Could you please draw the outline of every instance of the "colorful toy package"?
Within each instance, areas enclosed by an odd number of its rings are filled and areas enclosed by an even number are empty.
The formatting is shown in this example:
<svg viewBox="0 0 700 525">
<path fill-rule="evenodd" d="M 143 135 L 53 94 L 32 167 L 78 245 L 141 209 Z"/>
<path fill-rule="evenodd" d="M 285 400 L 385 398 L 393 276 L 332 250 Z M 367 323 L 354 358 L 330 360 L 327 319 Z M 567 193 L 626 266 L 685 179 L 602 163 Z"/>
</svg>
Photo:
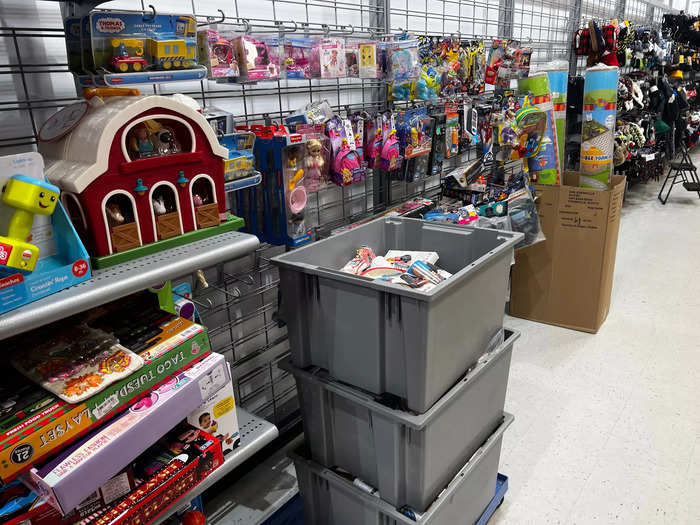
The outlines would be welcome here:
<svg viewBox="0 0 700 525">
<path fill-rule="evenodd" d="M 81 521 L 81 525 L 109 525 L 149 523 L 165 510 L 171 507 L 223 463 L 223 459 L 220 442 L 210 434 L 185 423 L 180 423 L 157 443 L 137 458 L 133 465 L 134 475 L 138 477 L 140 483 L 136 489 L 108 507 Z"/>
<path fill-rule="evenodd" d="M 141 357 L 119 344 L 116 338 L 100 330 L 93 329 L 85 325 L 74 326 L 70 334 L 58 334 L 42 343 L 37 343 L 12 361 L 16 369 L 62 399 L 70 403 L 79 403 L 142 367 L 144 363 Z"/>
<path fill-rule="evenodd" d="M 47 496 L 52 505 L 64 513 L 69 512 L 94 491 L 95 487 L 103 484 L 156 442 L 219 389 L 231 380 L 225 360 L 222 355 L 212 353 L 187 370 L 171 378 L 138 402 L 132 405 L 127 411 L 61 452 L 42 465 L 36 465 L 30 472 L 31 482 L 43 496 Z M 220 449 L 219 440 L 214 440 Z"/>
<path fill-rule="evenodd" d="M 401 150 L 405 159 L 404 168 L 404 179 L 408 182 L 414 182 L 428 175 L 430 154 L 432 150 L 432 139 L 434 128 L 434 119 L 428 116 L 426 108 L 418 108 L 399 112 L 396 118 L 396 126 Z"/>
<path fill-rule="evenodd" d="M 280 77 L 280 56 L 279 41 L 277 37 L 263 36 L 242 35 L 234 38 L 234 47 L 239 65 L 241 81 L 254 81 L 276 79 Z"/>
<path fill-rule="evenodd" d="M 545 113 L 547 118 L 544 136 L 538 152 L 527 160 L 529 172 L 533 183 L 552 185 L 559 184 L 561 171 L 560 166 L 558 136 L 555 122 L 548 77 L 544 72 L 518 80 L 518 92 L 523 99 L 520 106 L 525 107 L 532 105 Z"/>
<path fill-rule="evenodd" d="M 283 52 L 284 77 L 291 79 L 308 79 L 320 77 L 320 69 L 317 43 L 316 39 L 308 38 L 293 38 L 287 37 L 284 39 Z"/>
<path fill-rule="evenodd" d="M 384 112 L 381 116 L 381 126 L 382 140 L 381 153 L 379 159 L 379 168 L 386 171 L 389 171 L 392 178 L 400 177 L 400 171 L 403 161 L 403 156 L 401 155 L 399 142 L 396 132 L 396 127 L 394 114 L 390 112 Z"/>
<path fill-rule="evenodd" d="M 0 480 L 7 481 L 71 440 L 113 416 L 160 383 L 206 356 L 211 351 L 205 328 L 150 305 L 140 294 L 127 301 L 122 301 L 90 311 L 89 325 L 117 337 L 124 346 L 137 353 L 144 363 L 140 369 L 119 381 L 113 383 L 81 403 L 69 404 L 48 392 L 18 373 L 5 380 L 0 392 Z M 32 339 L 27 340 L 27 335 L 8 341 L 9 347 L 18 355 L 26 351 L 27 345 L 41 344 L 52 334 L 62 333 L 65 338 L 73 334 L 74 323 L 63 321 L 58 325 L 49 325 L 32 333 Z"/>
<path fill-rule="evenodd" d="M 219 142 L 229 150 L 229 154 L 228 159 L 224 160 L 224 176 L 227 181 L 232 181 L 254 175 L 258 173 L 254 168 L 254 164 L 255 160 L 253 151 L 256 137 L 254 133 L 246 131 L 241 131 L 234 133 L 225 135 L 219 138 Z"/>
<path fill-rule="evenodd" d="M 197 31 L 197 38 L 199 49 L 199 54 L 200 62 L 208 68 L 208 77 L 212 79 L 232 77 L 239 77 L 240 72 L 233 43 L 234 37 L 229 34 L 211 29 Z"/>
<path fill-rule="evenodd" d="M 390 43 L 389 52 L 389 68 L 387 72 L 390 80 L 397 84 L 418 79 L 421 74 L 421 69 L 418 50 L 418 40 L 399 40 Z"/>
<path fill-rule="evenodd" d="M 376 116 L 370 117 L 368 114 L 364 121 L 363 154 L 366 164 L 368 168 L 373 168 L 378 165 L 379 160 L 381 153 L 382 142 L 381 125 L 381 116 Z"/>
<path fill-rule="evenodd" d="M 371 78 L 381 78 L 381 70 L 378 66 L 377 42 L 361 42 L 355 41 L 353 42 L 346 42 L 346 68 L 348 77 Z"/>
<path fill-rule="evenodd" d="M 347 76 L 346 58 L 345 49 L 345 43 L 344 39 L 332 37 L 320 38 L 317 44 L 320 66 L 321 78 L 342 78 Z"/>
<path fill-rule="evenodd" d="M 330 140 L 333 162 L 331 181 L 338 185 L 342 186 L 352 184 L 363 180 L 365 176 L 365 169 L 361 162 L 357 149 L 351 122 L 347 119 L 342 119 L 339 117 L 335 117 L 326 123 L 326 132 Z"/>
<path fill-rule="evenodd" d="M 91 12 L 89 21 L 92 58 L 95 72 L 103 75 L 102 79 L 106 85 L 118 85 L 148 83 L 163 81 L 202 79 L 206 74 L 206 68 L 198 64 L 196 21 L 193 15 L 183 14 L 158 14 L 154 15 L 132 12 L 108 11 Z"/>
<path fill-rule="evenodd" d="M 580 185 L 587 188 L 600 189 L 608 189 L 613 171 L 614 134 L 616 121 L 617 88 L 619 72 L 618 68 L 600 64 L 586 70 L 584 85 L 583 117 L 581 155 L 581 170 Z"/>
<path fill-rule="evenodd" d="M 556 125 L 559 154 L 560 171 L 564 169 L 565 147 L 566 115 L 566 107 L 568 87 L 568 62 L 564 61 L 555 61 L 545 65 L 541 70 L 546 72 L 549 82 L 554 110 L 554 116 Z"/>
</svg>

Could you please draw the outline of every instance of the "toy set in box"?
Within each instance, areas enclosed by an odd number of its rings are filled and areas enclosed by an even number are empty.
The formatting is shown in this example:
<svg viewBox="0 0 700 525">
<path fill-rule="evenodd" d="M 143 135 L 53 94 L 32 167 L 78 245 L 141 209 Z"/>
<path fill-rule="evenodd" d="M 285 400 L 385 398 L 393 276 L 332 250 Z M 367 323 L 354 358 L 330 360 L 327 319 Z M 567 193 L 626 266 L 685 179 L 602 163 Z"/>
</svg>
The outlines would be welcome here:
<svg viewBox="0 0 700 525">
<path fill-rule="evenodd" d="M 228 149 L 228 158 L 224 160 L 224 176 L 226 181 L 232 181 L 255 175 L 258 173 L 254 168 L 255 159 L 253 151 L 256 137 L 254 133 L 247 131 L 240 131 L 225 135 L 219 138 L 219 143 Z"/>
<path fill-rule="evenodd" d="M 344 39 L 332 37 L 320 38 L 317 43 L 320 66 L 321 78 L 341 78 L 347 76 L 346 65 L 345 43 Z"/>
<path fill-rule="evenodd" d="M 280 56 L 279 41 L 276 37 L 262 36 L 243 35 L 236 37 L 233 41 L 240 72 L 240 81 L 244 82 L 248 81 L 253 82 L 261 80 L 273 80 L 279 78 L 280 74 Z"/>
<path fill-rule="evenodd" d="M 292 38 L 286 37 L 283 44 L 284 58 L 283 64 L 284 66 L 284 76 L 289 79 L 303 79 L 320 78 L 319 52 L 315 39 L 309 38 Z"/>
<path fill-rule="evenodd" d="M 221 443 L 222 453 L 227 454 L 237 447 L 240 441 L 238 422 L 233 387 L 233 383 L 229 381 L 215 393 L 208 397 L 204 403 L 187 417 L 187 421 L 193 426 L 216 437 Z"/>
<path fill-rule="evenodd" d="M 59 188 L 45 180 L 42 156 L 34 152 L 0 157 L 0 185 L 3 189 L 0 201 L 0 313 L 6 312 L 88 279 L 91 275 L 87 253 L 70 221 L 61 201 Z"/>
<path fill-rule="evenodd" d="M 432 138 L 435 125 L 434 119 L 428 116 L 426 108 L 418 108 L 399 112 L 396 118 L 396 126 L 401 151 L 405 160 L 403 174 L 403 180 L 414 182 L 428 175 L 429 169 L 429 159 L 432 148 Z"/>
<path fill-rule="evenodd" d="M 39 460 L 118 413 L 127 405 L 172 376 L 208 354 L 211 350 L 205 329 L 182 318 L 154 309 L 140 307 L 133 302 L 120 302 L 112 306 L 91 312 L 90 324 L 115 336 L 138 355 L 144 364 L 138 371 L 108 386 L 80 403 L 69 404 L 15 373 L 7 377 L 0 391 L 0 479 L 7 482 Z M 48 338 L 70 337 L 75 326 L 62 321 L 60 325 L 50 325 L 32 333 L 33 340 L 25 335 L 20 339 L 8 341 L 8 345 L 19 360 L 24 356 L 31 360 L 30 348 Z M 78 356 L 57 355 L 43 365 L 37 364 L 36 369 L 47 372 L 49 376 L 61 371 L 81 378 L 82 358 Z"/>
<path fill-rule="evenodd" d="M 102 484 L 132 461 L 164 435 L 224 385 L 231 380 L 224 356 L 217 354 L 211 354 L 187 370 L 173 377 L 132 406 L 123 414 L 57 455 L 45 464 L 34 467 L 30 472 L 32 481 L 42 495 L 49 497 L 49 502 L 63 513 L 69 512 L 90 494 L 94 488 Z"/>
<path fill-rule="evenodd" d="M 82 72 L 93 74 L 93 81 L 99 85 L 121 86 L 131 84 L 150 84 L 161 81 L 192 80 L 201 79 L 206 76 L 206 68 L 198 63 L 196 35 L 196 21 L 193 15 L 183 14 L 157 14 L 122 11 L 95 11 L 84 17 L 89 22 L 82 22 L 81 45 L 83 51 Z M 74 34 L 66 37 L 69 56 L 75 53 L 76 46 Z M 69 63 L 73 64 L 78 61 L 69 59 Z"/>
<path fill-rule="evenodd" d="M 240 72 L 234 48 L 234 36 L 224 29 L 217 26 L 217 30 L 211 29 L 201 30 L 197 32 L 197 38 L 199 49 L 199 55 L 201 63 L 207 67 L 209 78 L 215 79 L 239 76 Z"/>
<path fill-rule="evenodd" d="M 151 522 L 190 491 L 212 472 L 224 463 L 219 441 L 209 434 L 184 423 L 180 423 L 134 462 L 134 471 L 140 482 L 137 488 L 104 511 L 82 522 L 85 525 L 139 525 Z"/>
</svg>

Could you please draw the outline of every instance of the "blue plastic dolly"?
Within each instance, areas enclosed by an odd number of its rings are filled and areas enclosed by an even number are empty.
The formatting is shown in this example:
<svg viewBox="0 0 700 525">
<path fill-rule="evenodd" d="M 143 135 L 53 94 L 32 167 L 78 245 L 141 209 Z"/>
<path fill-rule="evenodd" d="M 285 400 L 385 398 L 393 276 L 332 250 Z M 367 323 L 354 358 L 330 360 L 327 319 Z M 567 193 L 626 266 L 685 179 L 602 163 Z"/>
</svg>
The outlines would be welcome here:
<svg viewBox="0 0 700 525">
<path fill-rule="evenodd" d="M 497 485 L 494 497 L 489 504 L 475 525 L 486 525 L 492 516 L 502 503 L 505 495 L 508 489 L 508 477 L 499 473 L 497 476 Z"/>
</svg>

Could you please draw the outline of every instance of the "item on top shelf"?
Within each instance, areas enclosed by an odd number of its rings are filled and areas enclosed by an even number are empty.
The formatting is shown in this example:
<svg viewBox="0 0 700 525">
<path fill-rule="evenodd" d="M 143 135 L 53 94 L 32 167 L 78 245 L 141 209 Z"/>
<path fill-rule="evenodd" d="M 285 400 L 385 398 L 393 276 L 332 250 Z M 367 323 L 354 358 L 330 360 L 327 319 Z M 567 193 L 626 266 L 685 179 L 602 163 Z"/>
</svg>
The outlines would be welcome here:
<svg viewBox="0 0 700 525">
<path fill-rule="evenodd" d="M 345 45 L 344 39 L 333 37 L 323 37 L 318 40 L 316 44 L 318 52 L 320 67 L 320 74 L 321 78 L 343 78 L 347 76 Z"/>
<path fill-rule="evenodd" d="M 13 358 L 12 363 L 17 370 L 50 392 L 69 403 L 78 403 L 91 397 L 115 382 L 124 378 L 142 367 L 144 362 L 141 357 L 119 344 L 115 337 L 101 330 L 91 328 L 85 324 L 73 326 L 70 333 L 46 334 L 49 338 L 41 342 L 36 341 L 27 352 Z"/>
<path fill-rule="evenodd" d="M 208 73 L 208 78 L 215 79 L 222 78 L 235 77 L 239 76 L 240 72 L 233 44 L 233 36 L 229 34 L 223 34 L 223 29 L 217 26 L 218 31 L 211 29 L 199 30 L 197 34 L 200 62 L 207 67 Z"/>
<path fill-rule="evenodd" d="M 280 74 L 280 49 L 278 37 L 260 36 L 242 35 L 237 37 L 233 41 L 237 59 L 239 65 L 241 82 L 253 82 L 263 80 L 273 80 L 279 78 Z"/>
<path fill-rule="evenodd" d="M 361 164 L 351 123 L 349 119 L 342 119 L 339 117 L 335 117 L 326 123 L 326 132 L 330 140 L 333 160 L 333 168 L 331 176 L 331 181 L 340 186 L 349 185 L 363 180 L 365 176 L 365 169 Z"/>
<path fill-rule="evenodd" d="M 231 380 L 224 357 L 218 354 L 211 354 L 189 369 L 174 376 L 129 408 L 126 412 L 60 453 L 44 464 L 31 469 L 31 481 L 42 495 L 47 496 L 51 504 L 63 513 L 69 512 L 95 489 L 132 461 L 205 401 L 210 396 Z M 214 440 L 219 451 L 220 445 L 218 440 Z"/>
<path fill-rule="evenodd" d="M 132 300 L 121 301 L 92 311 L 88 320 L 89 325 L 104 331 L 119 339 L 125 347 L 138 354 L 144 364 L 139 370 L 107 387 L 80 403 L 69 404 L 18 376 L 14 381 L 6 381 L 6 390 L 0 394 L 4 408 L 0 424 L 0 479 L 7 481 L 73 439 L 118 413 L 136 398 L 208 354 L 210 350 L 206 329 L 184 319 L 162 311 L 137 296 Z M 74 323 L 61 322 L 61 326 L 51 325 L 33 332 L 35 339 L 10 340 L 9 345 L 14 348 L 41 343 L 50 336 L 68 339 L 74 332 Z M 16 438 L 21 428 L 21 439 Z"/>
<path fill-rule="evenodd" d="M 285 37 L 283 47 L 283 54 L 282 61 L 284 76 L 289 79 L 308 79 L 320 77 L 320 70 L 317 43 L 316 39 L 295 37 Z"/>
<path fill-rule="evenodd" d="M 85 249 L 70 222 L 64 208 L 59 199 L 59 188 L 45 180 L 43 158 L 37 153 L 25 153 L 0 157 L 0 185 L 3 189 L 0 201 L 0 231 L 8 234 L 0 236 L 0 314 L 56 292 L 90 278 L 90 270 Z"/>
<path fill-rule="evenodd" d="M 255 158 L 254 156 L 255 134 L 248 131 L 238 131 L 238 132 L 221 136 L 219 139 L 220 144 L 228 149 L 228 157 L 224 162 L 224 177 L 226 181 L 231 181 L 251 176 L 258 173 L 254 168 Z"/>
<path fill-rule="evenodd" d="M 523 100 L 521 104 L 522 108 L 535 107 L 546 115 L 546 123 L 538 150 L 532 155 L 527 156 L 527 167 L 532 181 L 544 184 L 560 184 L 560 167 L 558 137 L 554 115 L 550 89 L 547 73 L 539 73 L 517 81 L 519 93 Z"/>
<path fill-rule="evenodd" d="M 188 415 L 187 419 L 188 423 L 212 435 L 221 442 L 222 451 L 225 456 L 240 444 L 239 428 L 232 382 L 228 382 L 204 401 L 200 407 Z"/>
<path fill-rule="evenodd" d="M 149 16 L 140 13 L 120 11 L 94 11 L 89 16 L 89 34 L 87 38 L 90 44 L 91 64 L 83 64 L 83 70 L 92 70 L 99 75 L 100 81 L 108 85 L 119 85 L 147 83 L 151 84 L 158 81 L 191 80 L 204 78 L 207 72 L 206 68 L 198 64 L 196 33 L 196 21 L 193 15 L 167 14 L 156 14 Z"/>
<path fill-rule="evenodd" d="M 47 159 L 46 173 L 49 180 L 63 191 L 62 199 L 78 233 L 85 240 L 96 267 L 101 268 L 241 227 L 242 220 L 227 214 L 224 184 L 224 161 L 229 159 L 229 151 L 219 144 L 216 135 L 194 100 L 183 95 L 163 96 L 93 98 L 88 112 L 68 135 L 55 142 L 40 141 L 39 149 Z M 152 204 L 156 200 L 161 201 L 166 212 L 159 214 Z"/>
<path fill-rule="evenodd" d="M 110 525 L 144 523 L 149 523 L 188 493 L 213 471 L 223 464 L 223 458 L 219 441 L 211 435 L 185 423 L 181 423 L 140 456 L 134 463 L 134 472 L 139 478 L 139 486 L 118 501 L 81 522 L 84 525 Z"/>
<path fill-rule="evenodd" d="M 587 69 L 585 78 L 581 152 L 581 173 L 580 182 L 583 187 L 598 189 L 608 189 L 613 171 L 614 136 L 617 107 L 617 88 L 619 71 L 617 67 L 611 67 L 600 64 L 592 68 Z"/>
</svg>

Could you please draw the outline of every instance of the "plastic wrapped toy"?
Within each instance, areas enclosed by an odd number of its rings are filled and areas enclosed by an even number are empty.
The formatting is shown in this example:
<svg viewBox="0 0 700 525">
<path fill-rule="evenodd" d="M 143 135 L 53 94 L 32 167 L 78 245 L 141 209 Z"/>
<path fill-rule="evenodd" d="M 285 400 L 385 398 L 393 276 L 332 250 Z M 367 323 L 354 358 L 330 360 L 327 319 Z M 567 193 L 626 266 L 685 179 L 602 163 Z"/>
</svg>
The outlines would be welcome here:
<svg viewBox="0 0 700 525">
<path fill-rule="evenodd" d="M 400 83 L 411 80 L 414 80 L 420 77 L 421 71 L 418 50 L 418 40 L 392 41 L 389 53 L 389 63 L 390 65 L 389 78 L 396 83 Z"/>
<path fill-rule="evenodd" d="M 365 175 L 365 170 L 362 166 L 356 147 L 352 126 L 349 120 L 335 117 L 326 124 L 326 130 L 331 141 L 333 160 L 333 168 L 332 181 L 337 184 L 342 186 L 351 184 L 363 180 Z"/>
<path fill-rule="evenodd" d="M 307 38 L 285 38 L 283 48 L 284 52 L 283 63 L 286 78 L 295 79 L 303 79 L 318 78 L 320 74 L 318 55 L 318 50 L 315 39 Z"/>
<path fill-rule="evenodd" d="M 320 38 L 317 45 L 318 49 L 321 78 L 342 78 L 347 76 L 345 45 L 345 41 L 339 38 L 329 37 L 327 38 Z"/>
<path fill-rule="evenodd" d="M 234 48 L 233 39 L 211 29 L 198 31 L 199 55 L 203 64 L 207 66 L 209 78 L 216 79 L 216 78 L 237 77 L 240 73 Z"/>
<path fill-rule="evenodd" d="M 269 37 L 256 37 L 249 35 L 243 35 L 238 37 L 234 41 L 234 45 L 240 69 L 241 79 L 247 81 L 267 80 L 279 78 L 280 73 L 279 56 L 279 43 L 277 38 Z"/>
</svg>

